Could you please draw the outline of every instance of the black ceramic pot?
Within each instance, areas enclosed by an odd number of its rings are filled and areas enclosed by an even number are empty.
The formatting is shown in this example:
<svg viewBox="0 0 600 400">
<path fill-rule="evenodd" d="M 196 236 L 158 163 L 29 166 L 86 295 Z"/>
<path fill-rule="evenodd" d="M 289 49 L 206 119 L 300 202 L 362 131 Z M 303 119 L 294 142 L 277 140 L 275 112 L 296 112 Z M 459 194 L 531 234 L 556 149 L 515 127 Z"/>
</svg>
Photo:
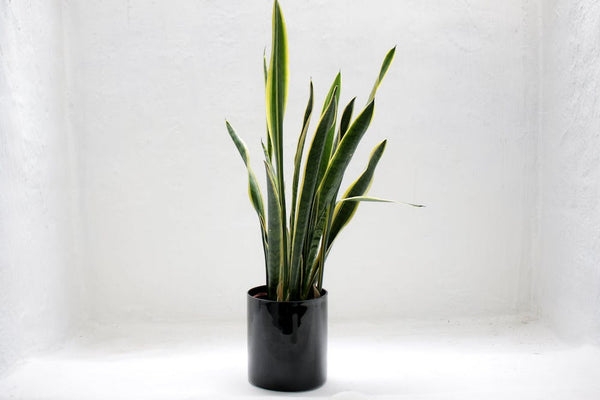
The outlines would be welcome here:
<svg viewBox="0 0 600 400">
<path fill-rule="evenodd" d="M 254 296 L 267 292 L 265 285 L 249 289 L 247 299 L 248 348 L 248 379 L 253 385 L 267 389 L 281 391 L 301 391 L 313 389 L 322 385 L 326 379 L 327 333 L 327 291 L 323 290 L 320 298 L 298 301 L 278 302 Z"/>
</svg>

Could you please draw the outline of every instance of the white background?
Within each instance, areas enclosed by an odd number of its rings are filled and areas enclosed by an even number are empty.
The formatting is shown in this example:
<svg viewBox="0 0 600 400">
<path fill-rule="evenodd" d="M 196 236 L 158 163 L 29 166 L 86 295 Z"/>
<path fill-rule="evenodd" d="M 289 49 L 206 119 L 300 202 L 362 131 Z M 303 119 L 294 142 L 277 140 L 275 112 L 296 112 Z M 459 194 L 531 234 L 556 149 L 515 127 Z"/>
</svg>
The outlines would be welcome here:
<svg viewBox="0 0 600 400">
<path fill-rule="evenodd" d="M 54 343 L 83 322 L 243 320 L 245 290 L 265 280 L 257 222 L 247 198 L 244 167 L 224 128 L 226 116 L 250 146 L 256 171 L 260 171 L 260 138 L 265 135 L 262 51 L 270 42 L 271 1 L 158 1 L 63 1 L 1 2 L 0 15 L 0 235 L 0 370 L 34 349 Z M 342 69 L 342 104 L 355 95 L 363 105 L 386 51 L 397 44 L 396 58 L 378 94 L 375 119 L 348 172 L 349 181 L 359 174 L 373 145 L 385 138 L 389 140 L 371 194 L 428 205 L 421 210 L 395 205 L 365 204 L 336 243 L 326 266 L 325 285 L 329 290 L 331 319 L 402 318 L 445 318 L 529 313 L 547 318 L 567 337 L 597 340 L 600 330 L 599 211 L 599 6 L 596 2 L 540 1 L 314 1 L 282 3 L 288 26 L 291 75 L 286 124 L 287 156 L 291 160 L 312 76 L 318 108 L 337 70 Z"/>
<path fill-rule="evenodd" d="M 390 141 L 371 193 L 384 197 L 427 204 L 426 209 L 371 204 L 361 205 L 355 222 L 340 237 L 326 266 L 325 285 L 332 293 L 332 316 L 343 318 L 509 313 L 528 306 L 531 260 L 531 237 L 535 195 L 535 95 L 527 83 L 535 78 L 535 47 L 522 2 L 484 2 L 471 6 L 419 1 L 370 6 L 368 2 L 307 2 L 283 4 L 289 31 L 290 85 L 285 137 L 290 166 L 312 76 L 316 89 L 317 109 L 339 68 L 342 72 L 342 104 L 356 95 L 363 105 L 387 50 L 397 44 L 397 55 L 377 98 L 375 120 L 348 173 L 350 183 L 359 174 L 373 145 L 387 137 Z M 264 47 L 269 45 L 271 2 L 178 2 L 160 3 L 112 2 L 75 2 L 70 9 L 73 131 L 77 133 L 82 206 L 85 270 L 90 311 L 97 319 L 132 318 L 182 319 L 243 317 L 245 289 L 264 281 L 264 265 L 257 222 L 248 200 L 245 169 L 223 126 L 226 116 L 251 148 L 255 168 L 262 176 L 260 143 L 265 123 L 262 57 Z"/>
</svg>

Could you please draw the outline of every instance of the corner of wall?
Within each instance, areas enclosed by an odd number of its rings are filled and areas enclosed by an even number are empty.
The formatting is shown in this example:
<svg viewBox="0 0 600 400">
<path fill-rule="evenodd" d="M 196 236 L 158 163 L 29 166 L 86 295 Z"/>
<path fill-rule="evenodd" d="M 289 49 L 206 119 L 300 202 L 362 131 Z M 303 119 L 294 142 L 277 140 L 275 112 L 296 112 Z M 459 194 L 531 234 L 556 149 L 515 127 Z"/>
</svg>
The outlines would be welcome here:
<svg viewBox="0 0 600 400">
<path fill-rule="evenodd" d="M 0 2 L 0 162 L 0 181 L 2 189 L 0 193 L 0 264 L 0 373 L 4 372 L 30 352 L 56 345 L 67 337 L 80 314 L 73 309 L 80 303 L 77 298 L 81 261 L 77 241 L 80 225 L 77 201 L 78 191 L 77 183 L 73 178 L 74 146 L 66 112 L 69 103 L 65 97 L 66 73 L 64 64 L 61 2 L 57 0 L 49 1 L 36 0 L 29 2 Z"/>
</svg>

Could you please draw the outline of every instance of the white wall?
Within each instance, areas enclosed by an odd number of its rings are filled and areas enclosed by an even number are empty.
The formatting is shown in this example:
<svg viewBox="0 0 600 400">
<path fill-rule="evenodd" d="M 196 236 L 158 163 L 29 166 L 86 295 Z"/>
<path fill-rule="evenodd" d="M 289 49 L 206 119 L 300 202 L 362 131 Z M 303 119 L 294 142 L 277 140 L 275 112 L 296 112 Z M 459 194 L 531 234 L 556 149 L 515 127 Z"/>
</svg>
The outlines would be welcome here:
<svg viewBox="0 0 600 400">
<path fill-rule="evenodd" d="M 78 256 L 75 235 L 77 227 L 76 194 L 73 179 L 72 148 L 66 118 L 65 78 L 61 16 L 61 3 L 57 1 L 1 1 L 0 6 L 0 374 L 19 358 L 31 351 L 43 348 L 65 337 L 74 320 L 79 302 L 77 296 L 81 283 L 75 268 Z"/>
<path fill-rule="evenodd" d="M 540 228 L 539 269 L 536 274 L 536 304 L 543 315 L 549 318 L 564 336 L 575 339 L 600 341 L 600 203 L 600 71 L 600 4 L 596 1 L 581 1 L 553 0 L 544 3 L 543 16 L 543 112 L 541 120 L 540 152 L 542 169 L 540 176 Z"/>
<path fill-rule="evenodd" d="M 361 171 L 372 145 L 386 137 L 390 142 L 371 193 L 402 200 L 425 203 L 429 207 L 417 210 L 393 205 L 362 205 L 353 225 L 341 235 L 327 263 L 325 284 L 331 293 L 332 317 L 448 316 L 514 312 L 529 308 L 536 181 L 537 40 L 538 20 L 537 2 L 520 0 L 459 2 L 427 1 L 331 1 L 314 0 L 302 2 L 282 1 L 290 40 L 291 82 L 286 126 L 288 161 L 292 156 L 312 75 L 319 104 L 339 68 L 343 75 L 342 102 L 357 94 L 364 103 L 385 52 L 397 43 L 397 57 L 380 91 L 374 123 L 349 172 L 351 178 Z M 226 116 L 249 144 L 259 171 L 260 139 L 264 134 L 262 51 L 270 41 L 271 1 L 68 1 L 74 129 L 79 139 L 86 275 L 91 303 L 90 315 L 101 320 L 154 319 L 243 318 L 245 290 L 265 279 L 257 224 L 247 198 L 244 168 L 223 126 Z"/>
<path fill-rule="evenodd" d="M 145 2 L 58 1 L 0 2 L 0 373 L 25 353 L 58 342 L 81 317 L 117 321 L 124 318 L 175 320 L 243 317 L 245 289 L 264 280 L 257 225 L 247 199 L 243 167 L 223 127 L 227 116 L 251 146 L 257 171 L 264 120 L 261 54 L 270 39 L 270 2 Z M 343 101 L 356 94 L 364 101 L 385 50 L 397 43 L 397 57 L 378 96 L 376 119 L 348 175 L 358 175 L 372 146 L 386 136 L 390 142 L 371 193 L 429 205 L 421 210 L 385 205 L 362 205 L 356 220 L 339 239 L 327 265 L 326 284 L 331 293 L 332 318 L 452 316 L 538 310 L 566 337 L 597 340 L 600 331 L 599 188 L 599 45 L 600 7 L 595 1 L 569 2 L 565 0 L 538 1 L 470 2 L 419 1 L 381 2 L 377 8 L 367 1 L 314 1 L 283 3 L 290 36 L 291 83 L 287 124 L 288 156 L 292 154 L 311 75 L 320 100 L 339 67 L 343 74 Z"/>
</svg>

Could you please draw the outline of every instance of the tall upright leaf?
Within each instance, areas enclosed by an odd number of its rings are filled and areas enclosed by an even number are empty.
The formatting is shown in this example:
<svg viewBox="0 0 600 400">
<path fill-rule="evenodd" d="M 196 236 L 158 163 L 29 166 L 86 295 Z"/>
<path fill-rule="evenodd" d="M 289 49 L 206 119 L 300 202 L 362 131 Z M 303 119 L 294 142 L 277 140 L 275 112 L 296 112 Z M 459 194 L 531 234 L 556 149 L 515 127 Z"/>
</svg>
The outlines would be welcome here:
<svg viewBox="0 0 600 400">
<path fill-rule="evenodd" d="M 267 248 L 268 244 L 267 229 L 265 218 L 264 208 L 262 195 L 255 175 L 250 165 L 248 153 L 246 146 L 236 133 L 232 126 L 226 120 L 226 125 L 228 132 L 234 143 L 246 167 L 248 176 L 248 190 L 251 203 L 259 218 L 263 250 L 265 258 L 266 274 L 268 280 L 269 274 L 267 263 Z"/>
<path fill-rule="evenodd" d="M 273 146 L 271 136 L 269 132 L 268 119 L 266 128 L 267 134 L 267 153 L 266 158 L 270 160 L 272 163 Z M 268 72 L 266 57 L 266 48 L 263 54 L 263 71 L 264 77 L 265 91 L 267 86 Z"/>
<path fill-rule="evenodd" d="M 318 178 L 318 182 L 320 182 L 326 171 L 333 149 L 336 125 L 335 121 L 328 131 L 324 148 L 319 165 Z M 338 72 L 328 92 L 322 112 L 324 112 L 329 102 L 333 100 L 337 110 L 341 89 L 341 73 Z"/>
<path fill-rule="evenodd" d="M 308 248 L 305 260 L 307 266 L 311 266 L 317 253 L 318 248 L 327 219 L 326 212 L 331 203 L 338 191 L 345 171 L 361 139 L 369 126 L 374 110 L 374 101 L 371 101 L 365 108 L 352 124 L 336 150 L 330 162 L 326 172 L 317 190 L 316 197 L 316 209 L 313 213 L 314 218 L 314 222 L 308 235 L 307 242 Z"/>
<path fill-rule="evenodd" d="M 292 190 L 292 204 L 290 212 L 290 229 L 293 233 L 295 220 L 297 197 L 297 193 L 300 169 L 303 150 L 308 129 L 313 107 L 313 85 L 311 79 L 310 84 L 310 91 L 308 103 L 305 111 L 302 130 L 298 140 L 294 161 L 294 170 Z"/>
<path fill-rule="evenodd" d="M 283 122 L 287 98 L 288 72 L 287 36 L 285 24 L 278 1 L 276 0 L 274 4 L 273 12 L 272 43 L 270 63 L 267 74 L 266 93 L 266 106 L 268 126 L 275 150 L 275 158 L 278 165 L 282 163 L 282 146 Z M 278 167 L 277 173 L 280 172 Z"/>
<path fill-rule="evenodd" d="M 343 194 L 342 198 L 346 198 L 365 195 L 368 191 L 372 183 L 374 174 L 376 167 L 384 152 L 387 143 L 386 139 L 374 148 L 370 155 L 367 167 L 355 182 L 351 184 L 347 191 Z M 358 208 L 359 202 L 342 202 L 335 207 L 332 224 L 327 242 L 327 249 L 331 246 L 337 235 L 341 230 L 350 220 Z"/>
<path fill-rule="evenodd" d="M 393 60 L 395 52 L 396 47 L 395 46 L 390 50 L 389 50 L 385 57 L 381 67 L 380 72 L 376 80 L 369 97 L 368 102 L 372 101 L 374 98 L 378 88 L 382 81 Z"/>
<path fill-rule="evenodd" d="M 314 198 L 315 190 L 317 186 L 317 173 L 327 134 L 335 119 L 336 109 L 335 103 L 332 98 L 329 103 L 319 122 L 308 153 L 306 162 L 294 228 L 292 235 L 291 275 L 290 286 L 290 293 L 293 299 L 297 295 L 300 289 L 301 265 L 301 257 Z"/>
<path fill-rule="evenodd" d="M 335 118 L 332 125 L 328 130 L 323 150 L 319 164 L 319 167 L 317 175 L 317 186 L 319 185 L 326 171 L 330 161 L 330 159 L 337 145 L 336 126 L 336 122 L 337 118 Z M 338 109 L 341 87 L 341 72 L 338 72 L 330 88 L 326 97 L 322 112 L 324 112 L 327 105 L 332 101 L 335 103 L 336 110 Z M 314 218 L 314 212 L 309 220 L 308 232 L 310 232 L 309 237 L 311 237 L 315 229 L 315 225 L 319 222 Z M 310 264 L 303 265 L 302 276 L 307 277 L 307 272 Z M 310 253 L 304 255 L 304 260 L 312 260 L 314 255 Z M 316 233 L 320 235 L 321 231 Z M 334 204 L 332 204 L 333 209 Z"/>
<path fill-rule="evenodd" d="M 326 110 L 332 98 L 336 95 L 339 97 L 341 92 L 341 72 L 338 72 L 331 85 L 328 92 L 323 105 L 321 112 L 322 115 Z"/>
<path fill-rule="evenodd" d="M 284 20 L 279 3 L 275 0 L 273 10 L 271 59 L 267 75 L 266 94 L 267 121 L 269 134 L 272 141 L 276 173 L 275 182 L 279 198 L 281 218 L 282 243 L 288 243 L 287 233 L 285 192 L 283 158 L 283 122 L 287 97 L 288 73 L 287 34 Z M 285 245 L 283 251 L 284 268 L 287 269 L 287 245 Z"/>
<path fill-rule="evenodd" d="M 374 109 L 374 100 L 372 100 L 365 108 L 352 124 L 336 150 L 318 190 L 320 206 L 324 208 L 334 195 L 342 180 L 345 171 L 359 143 L 369 126 L 371 121 Z"/>
<path fill-rule="evenodd" d="M 316 218 L 311 227 L 311 238 L 308 247 L 307 263 L 306 268 L 312 268 L 306 271 L 306 275 L 311 276 L 314 274 L 313 268 L 318 267 L 318 289 L 321 289 L 324 262 L 329 248 L 330 235 L 337 235 L 337 232 L 331 232 L 333 221 L 333 211 L 336 205 L 335 201 L 344 172 L 343 171 L 340 178 L 332 187 L 326 191 L 325 199 L 320 198 L 321 192 L 319 192 L 318 204 L 319 202 L 319 209 L 316 214 Z M 340 123 L 340 128 L 332 146 L 335 153 L 339 144 L 343 139 L 350 121 L 355 99 L 353 99 L 344 110 Z M 368 104 L 372 104 L 377 90 L 385 75 L 393 59 L 395 52 L 395 47 L 386 54 L 380 72 L 369 97 Z M 358 200 L 350 203 L 358 204 Z"/>
<path fill-rule="evenodd" d="M 342 140 L 350 124 L 353 110 L 356 98 L 355 96 L 348 104 L 343 111 L 340 121 L 340 125 L 338 133 L 338 143 Z M 337 145 L 334 147 L 337 148 Z"/>
<path fill-rule="evenodd" d="M 268 209 L 268 216 L 267 223 L 269 236 L 267 262 L 268 276 L 267 289 L 269 298 L 279 301 L 283 301 L 283 294 L 281 290 L 278 290 L 280 282 L 282 282 L 285 273 L 284 260 L 284 251 L 285 243 L 283 240 L 283 235 L 281 219 L 283 218 L 281 211 L 279 197 L 274 175 L 272 170 L 265 160 L 265 166 L 267 177 Z"/>
<path fill-rule="evenodd" d="M 261 192 L 255 175 L 250 165 L 248 153 L 247 149 L 242 139 L 238 136 L 233 128 L 227 120 L 226 125 L 228 132 L 234 143 L 246 167 L 248 176 L 248 187 L 251 203 L 258 215 L 261 225 L 262 232 L 265 232 L 265 220 L 263 200 Z"/>
</svg>

